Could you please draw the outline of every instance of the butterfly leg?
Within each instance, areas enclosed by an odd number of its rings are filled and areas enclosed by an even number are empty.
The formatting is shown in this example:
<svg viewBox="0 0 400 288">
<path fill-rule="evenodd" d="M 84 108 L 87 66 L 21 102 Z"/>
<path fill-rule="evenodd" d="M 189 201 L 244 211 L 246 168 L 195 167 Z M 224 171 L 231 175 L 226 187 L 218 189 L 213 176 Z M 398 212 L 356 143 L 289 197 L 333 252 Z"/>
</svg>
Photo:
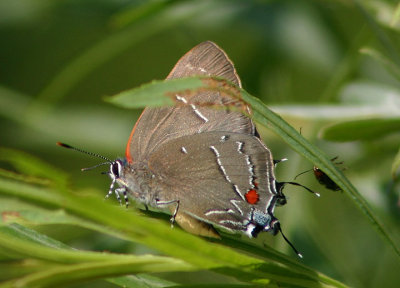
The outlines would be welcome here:
<svg viewBox="0 0 400 288">
<path fill-rule="evenodd" d="M 117 190 L 119 189 L 115 189 L 114 192 L 118 201 L 120 204 L 121 206 L 122 204 L 122 202 L 118 191 Z"/>
<path fill-rule="evenodd" d="M 289 160 L 287 158 L 283 158 L 281 159 L 274 159 L 273 162 L 275 166 L 279 163 L 282 162 Z"/>
<path fill-rule="evenodd" d="M 106 196 L 105 197 L 107 200 L 113 193 L 114 192 L 116 196 L 116 197 L 120 204 L 121 206 L 122 204 L 118 191 L 117 193 L 118 188 L 114 190 L 115 183 L 115 179 L 114 178 L 111 184 L 108 192 Z"/>
<path fill-rule="evenodd" d="M 118 199 L 121 205 L 122 205 L 119 194 L 123 194 L 124 199 L 126 208 L 128 208 L 129 204 L 129 201 L 127 193 L 127 189 L 125 187 L 121 187 L 116 189 L 115 190 L 115 194 L 117 195 L 117 199 Z"/>
<path fill-rule="evenodd" d="M 156 199 L 156 203 L 158 206 L 162 206 L 174 204 L 176 205 L 175 209 L 170 219 L 171 224 L 171 228 L 173 228 L 173 227 L 177 213 L 178 213 L 179 205 L 180 201 L 179 200 L 163 201 Z"/>
</svg>

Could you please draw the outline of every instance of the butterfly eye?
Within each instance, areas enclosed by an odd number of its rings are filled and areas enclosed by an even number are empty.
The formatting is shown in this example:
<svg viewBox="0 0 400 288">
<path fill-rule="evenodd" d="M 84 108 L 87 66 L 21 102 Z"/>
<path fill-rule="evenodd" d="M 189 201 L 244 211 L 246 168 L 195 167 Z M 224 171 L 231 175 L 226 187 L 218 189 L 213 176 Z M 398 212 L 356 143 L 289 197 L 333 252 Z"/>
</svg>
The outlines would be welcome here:
<svg viewBox="0 0 400 288">
<path fill-rule="evenodd" d="M 118 161 L 114 161 L 110 166 L 110 172 L 115 178 L 119 178 L 121 174 L 122 170 L 122 166 L 121 162 L 117 160 Z"/>
</svg>

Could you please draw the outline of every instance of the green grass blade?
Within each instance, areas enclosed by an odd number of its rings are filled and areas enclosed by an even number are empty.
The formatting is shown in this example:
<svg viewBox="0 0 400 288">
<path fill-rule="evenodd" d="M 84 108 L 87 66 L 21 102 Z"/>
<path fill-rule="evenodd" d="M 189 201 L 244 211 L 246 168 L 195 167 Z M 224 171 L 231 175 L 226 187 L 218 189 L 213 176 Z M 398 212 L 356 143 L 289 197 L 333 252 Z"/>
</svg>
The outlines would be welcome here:
<svg viewBox="0 0 400 288">
<path fill-rule="evenodd" d="M 398 175 L 398 172 L 400 168 L 400 148 L 396 155 L 393 161 L 391 170 L 392 176 L 393 179 L 397 179 Z"/>
<path fill-rule="evenodd" d="M 314 287 L 325 286 L 344 287 L 340 283 L 311 270 L 307 271 L 295 263 L 284 262 L 278 266 L 274 261 L 267 261 L 238 252 L 216 243 L 211 243 L 200 238 L 177 229 L 171 229 L 166 221 L 140 216 L 133 212 L 109 204 L 96 197 L 84 196 L 70 192 L 66 193 L 50 188 L 41 188 L 0 178 L 0 193 L 6 196 L 17 197 L 22 200 L 43 207 L 57 209 L 62 208 L 70 214 L 106 227 L 105 234 L 110 227 L 125 235 L 125 239 L 141 243 L 175 257 L 187 261 L 199 269 L 210 269 L 219 273 L 233 276 L 241 280 L 254 281 L 276 280 L 288 284 L 302 283 L 303 287 Z M 74 256 L 63 251 L 56 252 L 60 254 L 49 255 L 50 249 L 46 247 L 37 250 L 37 252 L 27 248 L 21 243 L 9 237 L 2 237 L 2 246 L 12 248 L 14 252 L 22 251 L 31 256 L 68 262 L 75 262 Z M 88 253 L 85 257 L 89 260 L 100 256 Z"/>
<path fill-rule="evenodd" d="M 141 263 L 151 263 L 164 264 L 170 267 L 170 271 L 193 270 L 192 266 L 187 264 L 182 261 L 165 257 L 149 255 L 140 256 L 119 254 L 115 254 L 103 252 L 80 251 L 67 248 L 63 244 L 51 239 L 44 235 L 28 229 L 19 227 L 10 227 L 0 227 L 0 246 L 15 254 L 18 254 L 32 258 L 60 263 L 68 264 L 72 263 L 91 262 L 97 263 L 102 262 L 107 262 L 111 261 L 116 263 L 120 262 Z M 163 270 L 152 270 L 154 271 L 163 272 Z M 131 273 L 138 273 L 137 270 Z"/>
<path fill-rule="evenodd" d="M 32 176 L 39 177 L 43 179 L 47 178 L 47 180 L 50 180 L 58 185 L 64 186 L 67 184 L 68 176 L 64 172 L 33 156 L 27 153 L 22 152 L 14 149 L 8 148 L 0 147 L 0 161 L 4 161 L 9 163 L 13 165 L 19 172 L 27 174 L 28 173 Z"/>
<path fill-rule="evenodd" d="M 181 79 L 173 79 L 166 81 L 154 81 L 136 88 L 125 91 L 111 97 L 104 98 L 106 101 L 118 106 L 131 109 L 135 108 L 152 107 L 171 105 L 175 104 L 171 96 L 175 94 L 168 91 L 184 91 L 200 89 L 204 87 L 204 84 L 201 78 L 194 78 L 186 78 L 186 81 L 181 81 Z M 171 97 L 162 97 L 164 96 L 169 96 Z"/>
<path fill-rule="evenodd" d="M 20 275 L 18 279 L 9 281 L 5 286 L 15 283 L 23 283 L 23 287 L 53 287 L 52 285 L 63 283 L 64 284 L 85 280 L 115 276 L 148 272 L 185 271 L 190 271 L 196 268 L 180 260 L 167 257 L 148 255 L 141 255 L 141 256 L 83 251 L 73 250 L 68 246 L 47 236 L 27 228 L 20 225 L 13 224 L 9 226 L 0 226 L 0 250 L 5 251 L 10 255 L 20 259 L 29 258 L 43 261 L 37 263 L 36 267 L 30 267 L 29 274 L 24 276 Z M 61 264 L 70 264 L 68 265 L 49 265 L 44 261 L 49 261 Z M 24 267 L 22 262 L 13 267 L 18 270 L 18 266 Z M 46 269 L 39 269 L 40 266 L 46 267 Z"/>
<path fill-rule="evenodd" d="M 360 53 L 369 56 L 378 62 L 398 80 L 400 80 L 400 67 L 377 50 L 372 48 L 367 47 L 363 47 L 365 48 L 360 49 Z"/>
<path fill-rule="evenodd" d="M 16 250 L 16 253 L 21 252 L 18 248 L 18 244 L 14 243 L 10 243 L 10 239 L 31 244 L 45 246 L 49 248 L 62 249 L 72 249 L 67 245 L 38 232 L 18 224 L 13 224 L 5 226 L 1 225 L 0 228 L 0 233 L 4 238 L 5 242 L 1 242 L 9 245 L 11 250 Z M 2 247 L 6 247 L 4 244 Z"/>
<path fill-rule="evenodd" d="M 32 278 L 36 279 L 40 275 L 42 271 L 53 270 L 58 270 L 58 266 L 47 261 L 51 261 L 63 264 L 74 264 L 86 262 L 96 262 L 113 261 L 123 263 L 129 259 L 136 265 L 137 260 L 143 261 L 147 261 L 147 265 L 151 264 L 158 260 L 157 265 L 151 268 L 151 272 L 157 271 L 159 264 L 163 263 L 168 267 L 167 271 L 188 271 L 195 268 L 181 261 L 165 257 L 146 255 L 148 256 L 140 256 L 106 253 L 78 251 L 60 242 L 45 235 L 17 224 L 13 224 L 9 226 L 0 226 L 0 250 L 4 249 L 9 253 L 14 251 L 14 258 L 17 253 L 22 259 L 29 257 L 37 259 L 29 265 L 29 261 L 17 262 L 2 262 L 6 264 L 1 270 L 7 270 L 8 278 L 24 278 L 21 282 L 28 282 Z M 142 277 L 121 277 L 106 280 L 112 283 L 118 283 L 123 284 L 127 287 L 137 287 L 138 284 L 147 285 L 148 281 Z M 153 284 L 163 284 L 168 283 L 170 287 L 172 283 L 156 277 L 151 278 Z M 86 281 L 94 278 L 92 274 L 89 278 L 87 274 L 80 279 Z M 13 271 L 18 270 L 19 274 L 10 273 L 8 266 Z M 117 270 L 119 274 L 124 275 L 127 271 Z M 96 278 L 105 277 L 101 272 Z M 130 273 L 138 273 L 134 268 Z M 26 274 L 34 274 L 37 276 L 26 276 Z M 41 282 L 37 284 L 41 286 L 45 284 Z M 70 273 L 76 273 L 76 268 Z M 69 279 L 64 282 L 69 284 Z M 45 260 L 45 261 L 37 261 L 38 259 Z M 67 260 L 64 255 L 68 255 Z M 97 265 L 93 268 L 97 270 Z M 45 282 L 50 281 L 45 278 Z M 9 282 L 11 284 L 14 280 Z M 164 268 L 160 272 L 163 272 Z M 16 275 L 14 277 L 9 276 Z"/>
<path fill-rule="evenodd" d="M 124 288 L 141 288 L 158 287 L 162 288 L 163 287 L 171 287 L 178 283 L 176 283 L 169 281 L 153 276 L 152 276 L 145 274 L 141 274 L 139 275 L 131 275 L 122 277 L 112 278 L 108 278 L 107 281 L 114 284 Z"/>
<path fill-rule="evenodd" d="M 46 270 L 31 274 L 21 278 L 0 285 L 0 287 L 19 287 L 58 287 L 62 285 L 77 283 L 85 281 L 121 275 L 139 273 L 145 273 L 157 271 L 162 272 L 188 270 L 186 264 L 182 265 L 182 261 L 174 259 L 166 260 L 166 257 L 146 256 L 134 256 L 123 259 L 113 260 L 108 260 L 97 262 L 85 262 L 71 265 L 61 266 L 56 266 Z"/>
<path fill-rule="evenodd" d="M 353 2 L 358 9 L 361 15 L 365 18 L 366 22 L 370 28 L 373 33 L 375 37 L 380 43 L 393 63 L 394 62 L 396 66 L 400 67 L 400 61 L 399 52 L 392 40 L 386 33 L 382 27 L 378 23 L 365 7 L 363 2 L 359 0 L 353 0 Z"/>
<path fill-rule="evenodd" d="M 400 129 L 400 119 L 394 118 L 382 119 L 384 118 L 376 118 L 372 119 L 349 121 L 343 122 L 331 125 L 322 129 L 320 134 L 321 138 L 332 141 L 339 141 L 343 142 L 347 141 L 364 140 L 371 140 L 380 138 L 385 136 L 391 133 L 397 133 Z"/>
<path fill-rule="evenodd" d="M 398 22 L 399 22 L 400 18 L 400 3 L 398 3 L 393 14 L 392 19 L 390 25 L 393 27 L 395 27 Z"/>
<path fill-rule="evenodd" d="M 16 223 L 32 227 L 44 225 L 71 225 L 80 227 L 106 234 L 115 237 L 122 239 L 125 239 L 125 235 L 113 229 L 107 227 L 67 213 L 61 207 L 58 209 L 45 208 L 36 206 L 27 202 L 22 202 L 16 199 L 0 197 L 0 212 L 2 216 L 0 223 L 8 224 L 11 223 Z"/>
</svg>

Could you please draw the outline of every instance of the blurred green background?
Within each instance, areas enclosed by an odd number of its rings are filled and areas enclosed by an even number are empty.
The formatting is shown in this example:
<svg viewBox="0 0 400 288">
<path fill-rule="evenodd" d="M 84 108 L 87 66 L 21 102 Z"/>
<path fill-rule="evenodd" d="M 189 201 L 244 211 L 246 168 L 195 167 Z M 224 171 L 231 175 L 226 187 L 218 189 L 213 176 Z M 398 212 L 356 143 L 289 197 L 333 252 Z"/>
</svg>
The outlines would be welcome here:
<svg viewBox="0 0 400 288">
<path fill-rule="evenodd" d="M 223 1 L 162 1 L 100 0 L 96 1 L 2 0 L 0 6 L 0 146 L 21 150 L 36 156 L 69 173 L 72 187 L 93 189 L 101 198 L 108 191 L 109 179 L 95 171 L 81 173 L 79 169 L 99 163 L 96 159 L 56 147 L 55 142 L 60 141 L 113 158 L 123 156 L 130 131 L 141 112 L 117 108 L 104 102 L 103 98 L 156 79 L 164 79 L 182 55 L 203 40 L 215 41 L 232 59 L 246 90 L 259 98 L 331 157 L 339 156 L 345 174 L 365 198 L 395 239 L 400 242 L 400 220 L 399 181 L 396 177 L 399 164 L 400 123 L 400 21 L 397 1 Z M 299 177 L 298 181 L 321 193 L 319 199 L 297 187 L 287 187 L 288 204 L 275 210 L 286 234 L 305 257 L 301 262 L 353 287 L 398 287 L 400 266 L 399 258 L 345 193 L 329 191 L 318 184 L 310 172 Z M 58 227 L 42 225 L 36 229 L 71 246 L 84 249 L 142 253 L 148 249 L 73 226 Z M 260 133 L 276 159 L 289 158 L 277 167 L 277 179 L 290 181 L 299 173 L 314 166 L 293 152 L 277 135 L 260 126 Z M 269 245 L 289 255 L 294 254 L 280 236 L 263 235 L 253 242 Z M 180 283 L 203 283 L 204 278 L 201 273 L 163 275 Z M 348 125 L 344 125 L 332 135 L 326 128 L 330 125 L 351 120 L 370 120 L 367 128 L 355 125 L 354 130 L 347 131 Z M 15 169 L 2 158 L 1 168 Z M 386 119 L 389 123 L 380 124 L 379 119 Z M 117 205 L 116 200 L 110 200 L 110 205 Z"/>
</svg>

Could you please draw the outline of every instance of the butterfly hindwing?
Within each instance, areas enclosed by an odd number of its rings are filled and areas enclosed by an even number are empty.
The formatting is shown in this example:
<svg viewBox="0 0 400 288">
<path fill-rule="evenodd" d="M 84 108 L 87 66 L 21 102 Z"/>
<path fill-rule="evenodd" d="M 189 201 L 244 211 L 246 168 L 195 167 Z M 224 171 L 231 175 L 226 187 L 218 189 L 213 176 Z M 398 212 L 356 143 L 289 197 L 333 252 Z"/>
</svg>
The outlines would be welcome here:
<svg viewBox="0 0 400 288">
<path fill-rule="evenodd" d="M 207 132 L 178 138 L 164 143 L 149 156 L 149 170 L 154 174 L 155 186 L 160 187 L 158 197 L 165 202 L 179 200 L 179 210 L 189 214 L 203 221 L 213 223 L 232 230 L 245 230 L 253 209 L 269 213 L 268 209 L 274 206 L 276 192 L 273 171 L 273 162 L 270 151 L 265 147 L 257 137 L 238 133 L 218 132 Z"/>
</svg>

